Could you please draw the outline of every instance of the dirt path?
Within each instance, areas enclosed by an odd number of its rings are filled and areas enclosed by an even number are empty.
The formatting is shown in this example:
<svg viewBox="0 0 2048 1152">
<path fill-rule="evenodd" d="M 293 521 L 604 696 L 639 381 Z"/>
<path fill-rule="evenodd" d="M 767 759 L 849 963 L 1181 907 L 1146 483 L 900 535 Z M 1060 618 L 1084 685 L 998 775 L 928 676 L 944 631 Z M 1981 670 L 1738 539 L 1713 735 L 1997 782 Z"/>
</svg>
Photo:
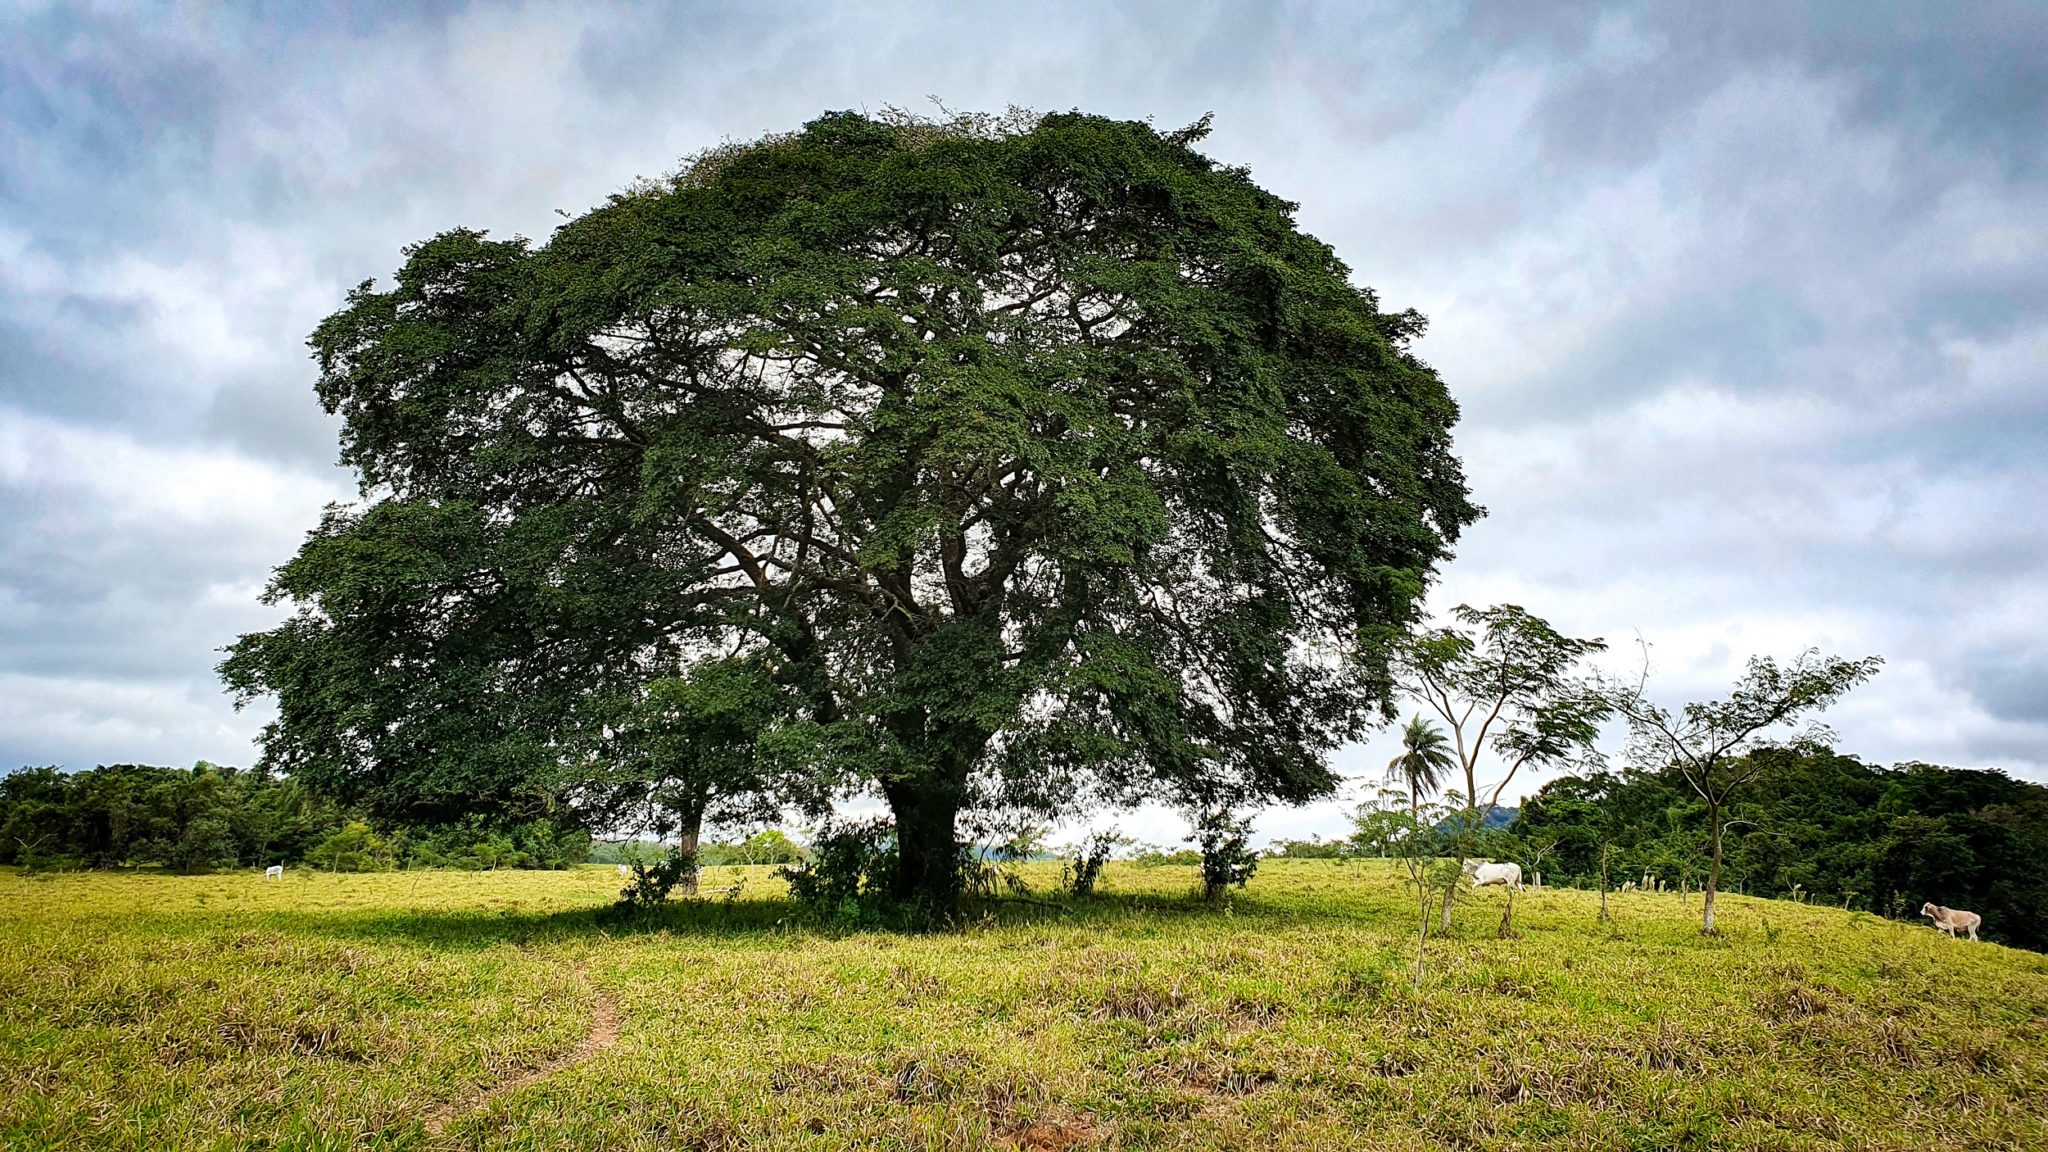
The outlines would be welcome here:
<svg viewBox="0 0 2048 1152">
<path fill-rule="evenodd" d="M 620 1019 L 614 1004 L 591 979 L 583 965 L 577 965 L 576 972 L 592 998 L 592 1019 L 587 1032 L 574 1048 L 540 1066 L 473 1090 L 462 1097 L 430 1108 L 424 1116 L 424 1129 L 430 1140 L 439 1138 L 453 1120 L 480 1110 L 494 1097 L 523 1088 L 585 1061 L 617 1041 L 620 1031 Z"/>
</svg>

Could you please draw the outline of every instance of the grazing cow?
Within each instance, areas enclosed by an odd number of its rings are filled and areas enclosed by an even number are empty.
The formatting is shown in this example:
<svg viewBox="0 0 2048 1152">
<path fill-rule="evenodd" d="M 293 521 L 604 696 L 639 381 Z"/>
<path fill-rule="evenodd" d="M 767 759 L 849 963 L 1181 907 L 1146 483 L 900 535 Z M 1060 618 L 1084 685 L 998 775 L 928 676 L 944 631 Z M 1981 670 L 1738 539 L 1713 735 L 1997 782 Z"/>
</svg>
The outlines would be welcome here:
<svg viewBox="0 0 2048 1152">
<path fill-rule="evenodd" d="M 271 865 L 264 870 L 264 879 L 282 879 L 283 869 L 282 865 Z"/>
<path fill-rule="evenodd" d="M 632 868 L 627 864 L 622 863 L 616 866 L 619 876 L 632 876 Z"/>
<path fill-rule="evenodd" d="M 1923 904 L 1921 915 L 1932 917 L 1933 925 L 1954 938 L 1958 929 L 1966 931 L 1970 941 L 1978 941 L 1977 929 L 1982 923 L 1981 915 L 1971 912 L 1947 908 L 1930 902 Z"/>
<path fill-rule="evenodd" d="M 1499 883 L 1516 890 L 1522 890 L 1522 871 L 1519 865 L 1513 862 L 1499 863 L 1484 863 L 1474 860 L 1467 860 L 1462 868 L 1475 887 Z"/>
</svg>

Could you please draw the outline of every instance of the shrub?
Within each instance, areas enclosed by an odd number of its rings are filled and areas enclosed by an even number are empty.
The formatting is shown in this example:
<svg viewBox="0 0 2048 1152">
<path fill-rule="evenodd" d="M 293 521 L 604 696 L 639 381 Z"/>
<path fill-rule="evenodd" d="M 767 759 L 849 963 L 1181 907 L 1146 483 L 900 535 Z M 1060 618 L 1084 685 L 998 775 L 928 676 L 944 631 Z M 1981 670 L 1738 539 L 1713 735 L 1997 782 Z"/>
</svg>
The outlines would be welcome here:
<svg viewBox="0 0 2048 1152">
<path fill-rule="evenodd" d="M 594 841 L 586 857 L 590 863 L 608 865 L 641 863 L 652 864 L 662 859 L 668 849 L 660 841 L 648 839 L 635 839 L 623 841 Z M 708 863 L 711 850 L 720 846 L 708 845 L 700 854 L 700 863 Z"/>
<path fill-rule="evenodd" d="M 695 874 L 698 864 L 695 854 L 679 849 L 671 849 L 660 859 L 652 863 L 635 861 L 630 864 L 631 873 L 627 885 L 621 889 L 617 906 L 623 909 L 647 910 L 664 903 L 677 885 Z"/>
<path fill-rule="evenodd" d="M 1063 870 L 1062 886 L 1075 897 L 1087 897 L 1093 894 L 1101 873 L 1116 848 L 1125 841 L 1114 829 L 1090 835 L 1074 848 L 1072 857 Z"/>
<path fill-rule="evenodd" d="M 1158 845 L 1141 843 L 1137 845 L 1132 858 L 1133 863 L 1142 867 L 1183 866 L 1199 866 L 1202 861 L 1201 854 L 1193 849 L 1180 849 L 1170 850 Z"/>
<path fill-rule="evenodd" d="M 338 872 L 362 872 L 386 870 L 393 866 L 394 858 L 388 842 L 376 833 L 364 821 L 352 821 L 314 847 L 305 857 L 308 864 Z"/>
<path fill-rule="evenodd" d="M 592 855 L 589 833 L 578 829 L 563 829 L 544 819 L 508 826 L 496 826 L 474 817 L 455 824 L 402 831 L 392 838 L 398 855 L 408 866 L 441 867 L 470 870 L 524 869 L 563 869 Z"/>
<path fill-rule="evenodd" d="M 1244 888 L 1256 870 L 1260 856 L 1249 847 L 1250 821 L 1232 816 L 1227 810 L 1216 809 L 1203 811 L 1196 822 L 1193 840 L 1199 845 L 1204 899 L 1219 900 L 1230 887 Z"/>
<path fill-rule="evenodd" d="M 895 869 L 897 851 L 893 824 L 884 818 L 858 822 L 824 825 L 813 839 L 807 859 L 781 867 L 780 874 L 787 880 L 792 899 L 811 916 L 829 922 L 850 925 L 874 919 L 885 902 L 888 882 Z"/>
<path fill-rule="evenodd" d="M 806 857 L 804 848 L 779 829 L 765 829 L 738 843 L 715 843 L 702 846 L 699 855 L 700 863 L 707 866 L 743 864 L 748 865 L 772 864 L 783 865 L 799 863 Z"/>
<path fill-rule="evenodd" d="M 1275 841 L 1266 849 L 1266 855 L 1271 857 L 1297 859 L 1342 859 L 1349 855 L 1347 843 L 1343 840 L 1323 841 L 1313 835 L 1307 840 L 1296 839 Z"/>
</svg>

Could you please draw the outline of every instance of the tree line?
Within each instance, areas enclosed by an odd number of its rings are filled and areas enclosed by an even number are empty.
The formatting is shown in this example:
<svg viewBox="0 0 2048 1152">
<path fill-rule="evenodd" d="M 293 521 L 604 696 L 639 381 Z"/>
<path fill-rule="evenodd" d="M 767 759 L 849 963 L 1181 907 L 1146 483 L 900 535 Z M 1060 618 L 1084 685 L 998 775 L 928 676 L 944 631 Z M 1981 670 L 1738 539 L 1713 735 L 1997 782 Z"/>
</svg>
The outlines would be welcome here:
<svg viewBox="0 0 2048 1152">
<path fill-rule="evenodd" d="M 345 871 L 365 871 L 399 867 L 560 868 L 583 861 L 591 845 L 587 831 L 542 819 L 494 826 L 472 817 L 437 826 L 393 825 L 341 804 L 288 777 L 203 763 L 188 769 L 116 763 L 73 773 L 51 767 L 25 768 L 0 777 L 0 864 L 34 869 L 158 867 L 188 872 L 285 864 Z"/>
<path fill-rule="evenodd" d="M 2048 857 L 2048 788 L 1991 771 L 1954 769 L 1919 763 L 1880 768 L 1816 744 L 1761 749 L 1749 755 L 1755 782 L 1729 810 L 1722 887 L 1752 895 L 1799 899 L 1911 920 L 1926 900 L 1984 914 L 1986 937 L 2021 947 L 2048 951 L 2048 881 L 2039 864 Z M 1594 773 L 1552 780 L 1525 800 L 1515 821 L 1488 850 L 1526 865 L 1539 859 L 1546 881 L 1591 888 L 1650 877 L 1670 888 L 1698 889 L 1705 878 L 1710 830 L 1706 804 L 1673 768 Z"/>
</svg>

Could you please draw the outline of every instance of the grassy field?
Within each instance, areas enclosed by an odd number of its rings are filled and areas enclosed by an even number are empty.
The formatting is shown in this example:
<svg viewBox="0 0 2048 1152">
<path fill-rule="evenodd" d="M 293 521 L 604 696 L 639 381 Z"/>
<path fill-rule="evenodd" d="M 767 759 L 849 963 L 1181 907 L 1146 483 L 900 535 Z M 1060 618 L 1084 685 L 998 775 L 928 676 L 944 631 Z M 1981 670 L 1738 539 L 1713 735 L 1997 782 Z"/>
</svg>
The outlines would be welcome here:
<svg viewBox="0 0 2048 1152">
<path fill-rule="evenodd" d="M 1612 926 L 1595 922 L 1596 895 L 1552 890 L 1518 898 L 1519 939 L 1495 940 L 1501 892 L 1466 900 L 1419 996 L 1410 986 L 1411 913 L 1393 873 L 1372 862 L 1269 861 L 1226 913 L 1192 902 L 1193 869 L 1111 866 L 1104 898 L 1067 911 L 1017 904 L 956 935 L 829 935 L 796 927 L 768 869 L 712 869 L 707 900 L 634 923 L 602 914 L 618 882 L 610 868 L 554 873 L 211 876 L 0 874 L 0 1144 L 8 1148 L 1064 1149 L 1501 1148 L 2048 1148 L 2048 956 L 1950 941 L 1931 930 L 1834 910 L 1728 897 L 1722 939 L 1696 935 L 1697 897 L 1622 893 Z"/>
</svg>

